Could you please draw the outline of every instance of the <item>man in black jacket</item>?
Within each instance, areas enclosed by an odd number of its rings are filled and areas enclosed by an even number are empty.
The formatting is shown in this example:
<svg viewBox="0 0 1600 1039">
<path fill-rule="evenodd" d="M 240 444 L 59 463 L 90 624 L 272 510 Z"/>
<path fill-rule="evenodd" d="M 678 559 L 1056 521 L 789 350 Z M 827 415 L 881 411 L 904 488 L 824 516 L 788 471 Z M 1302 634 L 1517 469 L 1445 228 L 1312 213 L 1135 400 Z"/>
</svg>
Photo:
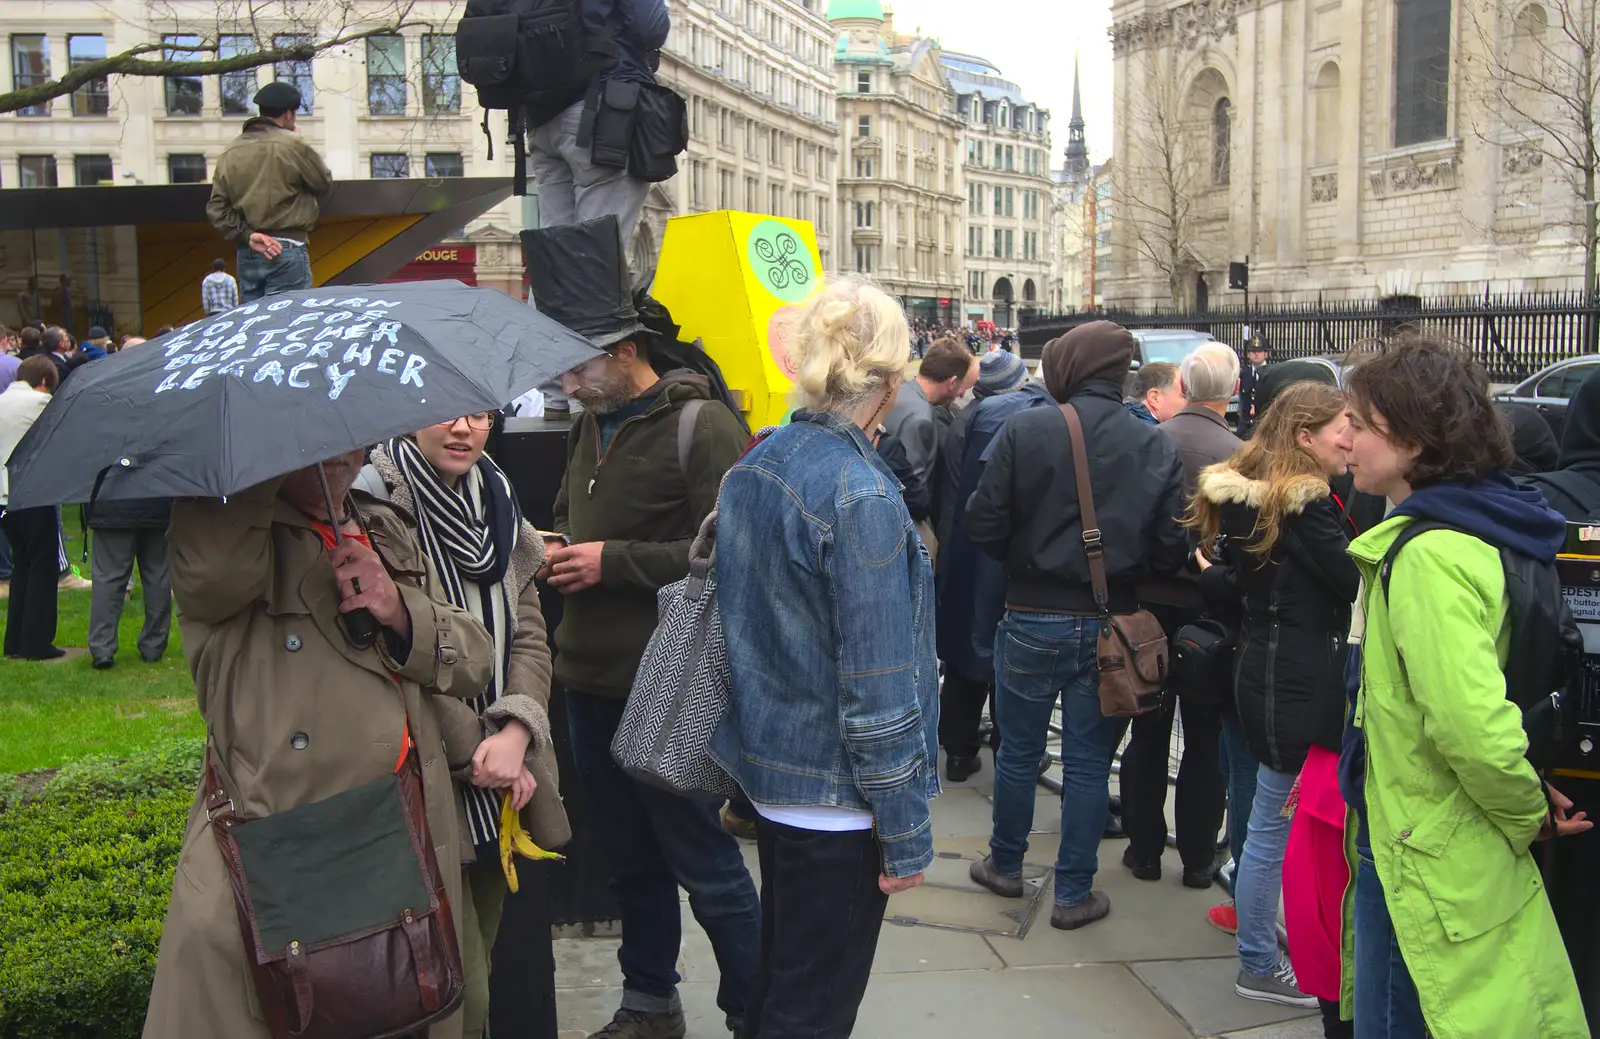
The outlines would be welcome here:
<svg viewBox="0 0 1600 1039">
<path fill-rule="evenodd" d="M 1600 370 L 1586 378 L 1571 399 L 1561 441 L 1556 471 L 1524 476 L 1524 482 L 1537 486 L 1545 495 L 1551 507 L 1573 521 L 1600 519 Z"/>
<path fill-rule="evenodd" d="M 118 632 L 125 599 L 136 562 L 139 571 L 144 607 L 144 622 L 137 644 L 141 659 L 148 664 L 161 660 L 167 648 L 171 625 L 171 592 L 168 568 L 167 530 L 171 515 L 170 499 L 130 499 L 96 502 L 89 508 L 88 525 L 94 531 L 92 566 L 93 591 L 91 601 L 88 641 L 93 667 L 99 671 L 113 667 L 119 645 Z"/>
<path fill-rule="evenodd" d="M 1259 415 L 1265 412 L 1266 404 L 1257 399 L 1258 382 L 1268 364 L 1270 350 L 1259 337 L 1247 343 L 1246 352 L 1247 363 L 1240 372 L 1238 423 L 1238 433 L 1241 438 L 1248 438 L 1253 429 Z"/>
<path fill-rule="evenodd" d="M 964 514 L 967 535 L 1007 570 L 1006 612 L 996 643 L 996 697 L 1002 747 L 997 761 L 990 856 L 972 865 L 973 880 L 1001 896 L 1022 896 L 1021 865 L 1032 823 L 1035 783 L 1054 703 L 1062 701 L 1064 791 L 1052 926 L 1070 931 L 1102 918 L 1111 910 L 1108 896 L 1092 887 L 1107 810 L 1111 762 L 1128 721 L 1102 717 L 1097 693 L 1096 644 L 1100 623 L 1090 575 L 1070 434 L 1060 408 L 1038 408 L 1013 415 L 991 445 L 985 470 Z M 1075 408 L 1084 428 L 1091 489 L 1103 548 L 1110 613 L 1128 613 L 1139 607 L 1135 584 L 1145 577 L 1175 575 L 1187 559 L 1190 539 L 1176 518 L 1184 513 L 1182 465 L 1178 449 L 1163 433 L 1131 416 L 1122 405 L 1122 383 L 1136 347 L 1131 333 L 1112 322 L 1100 321 L 1078 327 L 1045 347 L 1041 367 L 1050 396 Z"/>
</svg>

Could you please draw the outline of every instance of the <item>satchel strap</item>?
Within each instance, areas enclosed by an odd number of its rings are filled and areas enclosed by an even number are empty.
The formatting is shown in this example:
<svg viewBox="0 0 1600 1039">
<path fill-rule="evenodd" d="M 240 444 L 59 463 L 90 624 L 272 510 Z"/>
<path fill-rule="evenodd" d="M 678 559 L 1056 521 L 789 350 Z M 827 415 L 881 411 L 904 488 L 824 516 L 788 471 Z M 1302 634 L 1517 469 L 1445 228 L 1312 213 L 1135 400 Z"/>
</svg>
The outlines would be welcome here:
<svg viewBox="0 0 1600 1039">
<path fill-rule="evenodd" d="M 1072 450 L 1077 494 L 1083 528 L 1082 537 L 1088 561 L 1094 599 L 1103 618 L 1109 612 L 1109 594 L 1105 566 L 1102 534 L 1098 524 L 1093 498 L 1091 478 L 1083 428 L 1080 417 L 1072 403 L 1066 403 L 1059 406 L 1068 427 Z"/>
</svg>

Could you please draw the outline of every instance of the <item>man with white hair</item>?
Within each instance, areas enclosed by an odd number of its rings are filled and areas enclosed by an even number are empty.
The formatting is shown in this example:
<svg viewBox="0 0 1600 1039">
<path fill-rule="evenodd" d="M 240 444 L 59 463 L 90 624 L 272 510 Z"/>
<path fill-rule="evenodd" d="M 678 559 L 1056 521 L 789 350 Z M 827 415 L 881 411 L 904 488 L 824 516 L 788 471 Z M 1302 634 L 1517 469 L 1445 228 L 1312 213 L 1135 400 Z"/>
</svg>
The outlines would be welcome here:
<svg viewBox="0 0 1600 1039">
<path fill-rule="evenodd" d="M 1226 690 L 1216 690 L 1214 696 L 1178 696 L 1176 709 L 1182 712 L 1185 751 L 1178 775 L 1174 818 L 1185 886 L 1207 889 L 1213 883 L 1216 837 L 1222 821 L 1223 785 L 1219 763 L 1219 741 Z M 1189 403 L 1158 427 L 1177 444 L 1182 460 L 1186 502 L 1192 497 L 1201 469 L 1229 458 L 1243 444 L 1226 426 L 1227 406 L 1239 383 L 1239 358 L 1229 346 L 1213 341 L 1199 347 L 1182 360 L 1178 373 L 1179 390 Z M 1166 833 L 1165 805 L 1169 746 L 1174 709 L 1170 697 L 1165 708 L 1134 718 L 1130 744 L 1122 759 L 1121 784 L 1124 825 L 1130 839 L 1123 862 L 1140 880 L 1159 880 Z M 1141 588 L 1141 596 L 1170 636 L 1201 615 L 1202 601 L 1196 575 L 1188 571 L 1178 577 Z"/>
</svg>

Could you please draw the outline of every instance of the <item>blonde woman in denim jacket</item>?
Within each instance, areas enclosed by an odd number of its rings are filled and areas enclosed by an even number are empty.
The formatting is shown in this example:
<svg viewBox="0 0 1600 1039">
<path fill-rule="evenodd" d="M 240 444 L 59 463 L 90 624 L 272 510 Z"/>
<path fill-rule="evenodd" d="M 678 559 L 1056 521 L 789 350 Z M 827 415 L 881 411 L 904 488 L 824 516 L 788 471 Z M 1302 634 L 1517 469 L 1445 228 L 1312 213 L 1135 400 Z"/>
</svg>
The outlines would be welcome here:
<svg viewBox="0 0 1600 1039">
<path fill-rule="evenodd" d="M 867 984 L 888 896 L 918 885 L 934 854 L 928 800 L 937 794 L 937 682 L 931 565 L 893 476 L 868 439 L 895 401 L 907 352 L 908 328 L 898 303 L 859 278 L 834 282 L 807 305 L 795 333 L 797 410 L 789 423 L 761 441 L 727 474 L 718 502 L 717 591 L 732 676 L 732 710 L 713 740 L 716 754 L 757 810 L 763 917 L 762 958 L 741 1039 L 799 1035 L 835 1039 L 850 1036 Z"/>
</svg>

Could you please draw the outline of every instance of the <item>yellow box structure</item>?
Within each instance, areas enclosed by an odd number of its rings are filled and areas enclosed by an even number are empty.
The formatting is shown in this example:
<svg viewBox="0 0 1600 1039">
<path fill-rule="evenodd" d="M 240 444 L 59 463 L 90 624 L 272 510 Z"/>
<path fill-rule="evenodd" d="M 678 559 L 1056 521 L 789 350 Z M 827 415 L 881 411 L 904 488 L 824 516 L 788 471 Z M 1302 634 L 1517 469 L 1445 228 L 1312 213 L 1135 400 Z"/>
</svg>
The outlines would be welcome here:
<svg viewBox="0 0 1600 1039">
<path fill-rule="evenodd" d="M 708 354 L 718 363 L 730 388 L 742 394 L 745 413 L 753 429 L 781 422 L 788 413 L 793 370 L 786 351 L 784 329 L 796 305 L 821 288 L 823 269 L 810 222 L 724 210 L 670 219 L 667 224 L 651 295 L 668 307 L 686 340 L 699 338 Z"/>
</svg>

